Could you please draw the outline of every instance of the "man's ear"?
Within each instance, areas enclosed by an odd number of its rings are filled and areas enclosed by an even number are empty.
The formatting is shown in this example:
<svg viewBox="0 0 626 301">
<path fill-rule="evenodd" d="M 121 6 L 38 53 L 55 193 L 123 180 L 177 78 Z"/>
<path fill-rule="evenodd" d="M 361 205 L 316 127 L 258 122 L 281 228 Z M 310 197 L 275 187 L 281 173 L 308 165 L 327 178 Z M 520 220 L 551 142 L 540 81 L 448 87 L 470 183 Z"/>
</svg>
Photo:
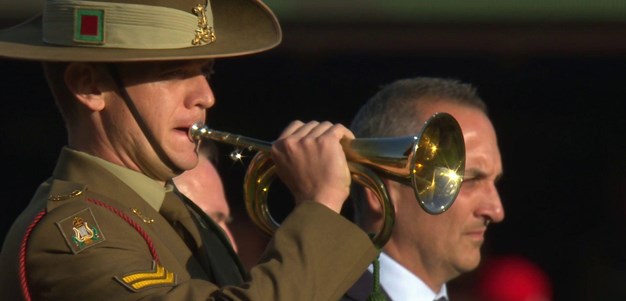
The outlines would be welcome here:
<svg viewBox="0 0 626 301">
<path fill-rule="evenodd" d="M 383 214 L 382 209 L 381 203 L 376 193 L 369 188 L 366 187 L 364 190 L 365 190 L 366 200 L 367 198 L 367 204 L 370 209 L 371 210 L 369 210 L 374 218 L 377 219 L 381 218 Z"/>
<path fill-rule="evenodd" d="M 101 111 L 105 106 L 104 94 L 101 88 L 103 84 L 99 81 L 102 79 L 102 75 L 95 65 L 87 63 L 70 63 L 67 67 L 64 74 L 64 78 L 68 88 L 77 99 L 91 111 Z"/>
<path fill-rule="evenodd" d="M 382 207 L 381 202 L 375 192 L 369 188 L 365 188 L 365 192 L 367 199 L 369 209 L 370 207 L 370 211 L 374 216 L 376 218 L 384 218 L 383 208 Z M 403 185 L 399 183 L 386 178 L 382 178 L 384 185 L 387 190 L 387 193 L 390 199 L 390 202 L 393 206 L 393 211 L 397 210 L 397 205 L 395 202 L 396 197 L 394 197 L 397 192 L 397 185 Z M 397 212 L 393 212 L 394 216 Z"/>
</svg>

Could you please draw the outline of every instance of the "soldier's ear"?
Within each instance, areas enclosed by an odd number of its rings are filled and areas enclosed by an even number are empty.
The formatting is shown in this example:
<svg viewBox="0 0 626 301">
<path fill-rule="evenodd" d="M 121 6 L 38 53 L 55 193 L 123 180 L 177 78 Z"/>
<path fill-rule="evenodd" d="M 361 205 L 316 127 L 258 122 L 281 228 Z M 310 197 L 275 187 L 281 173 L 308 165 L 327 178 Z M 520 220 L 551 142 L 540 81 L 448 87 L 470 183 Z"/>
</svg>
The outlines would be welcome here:
<svg viewBox="0 0 626 301">
<path fill-rule="evenodd" d="M 65 82 L 68 88 L 75 97 L 85 106 L 90 110 L 95 111 L 101 111 L 105 106 L 104 96 L 101 79 L 102 79 L 102 74 L 98 68 L 94 64 L 86 63 L 78 63 L 74 62 L 69 64 L 66 69 L 64 75 Z"/>
</svg>

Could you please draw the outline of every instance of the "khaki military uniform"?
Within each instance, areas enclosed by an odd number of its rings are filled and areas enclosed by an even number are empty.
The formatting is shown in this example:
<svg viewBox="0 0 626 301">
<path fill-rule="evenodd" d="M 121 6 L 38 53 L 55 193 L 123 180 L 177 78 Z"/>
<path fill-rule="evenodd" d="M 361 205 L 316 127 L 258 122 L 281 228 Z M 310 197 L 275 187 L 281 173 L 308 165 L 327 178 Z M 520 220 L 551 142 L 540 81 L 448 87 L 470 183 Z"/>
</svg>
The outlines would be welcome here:
<svg viewBox="0 0 626 301">
<path fill-rule="evenodd" d="M 24 300 L 24 291 L 33 300 L 286 300 L 337 300 L 358 278 L 378 253 L 367 235 L 352 223 L 324 206 L 310 202 L 299 205 L 283 223 L 272 239 L 259 265 L 252 269 L 243 285 L 219 287 L 194 256 L 190 249 L 163 216 L 132 189 L 109 171 L 64 149 L 55 169 L 53 177 L 41 185 L 27 208 L 14 223 L 3 244 L 0 262 L 0 293 L 5 301 Z"/>
</svg>

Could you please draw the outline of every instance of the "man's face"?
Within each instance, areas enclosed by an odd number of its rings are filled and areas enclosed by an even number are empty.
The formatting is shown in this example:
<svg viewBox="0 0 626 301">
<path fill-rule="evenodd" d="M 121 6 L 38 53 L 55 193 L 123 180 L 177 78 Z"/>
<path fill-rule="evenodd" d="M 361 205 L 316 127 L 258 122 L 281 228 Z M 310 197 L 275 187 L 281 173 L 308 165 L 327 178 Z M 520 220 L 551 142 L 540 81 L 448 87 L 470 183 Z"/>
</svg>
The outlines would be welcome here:
<svg viewBox="0 0 626 301">
<path fill-rule="evenodd" d="M 212 66 L 212 60 L 197 61 L 155 62 L 118 64 L 119 73 L 130 97 L 148 130 L 154 138 L 154 143 L 150 143 L 132 115 L 127 106 L 115 90 L 108 94 L 106 108 L 102 113 L 108 140 L 126 165 L 157 179 L 165 179 L 173 176 L 172 171 L 158 155 L 159 147 L 178 170 L 186 170 L 194 167 L 197 162 L 196 146 L 188 137 L 188 128 L 197 121 L 205 121 L 206 109 L 214 105 L 214 97 L 206 77 Z"/>
<path fill-rule="evenodd" d="M 230 240 L 235 251 L 237 251 L 237 247 L 228 225 L 231 218 L 229 205 L 227 201 L 222 181 L 218 172 L 214 165 L 205 157 L 200 157 L 198 164 L 196 167 L 183 173 L 179 176 L 173 179 L 177 187 L 181 192 L 195 203 L 222 228 Z"/>
<path fill-rule="evenodd" d="M 445 282 L 463 273 L 476 268 L 480 260 L 480 248 L 483 243 L 486 229 L 486 221 L 499 222 L 504 218 L 504 211 L 495 184 L 502 172 L 501 158 L 497 143 L 495 131 L 489 119 L 479 110 L 442 102 L 424 105 L 422 120 L 437 112 L 448 112 L 456 118 L 462 129 L 466 147 L 466 163 L 465 178 L 457 198 L 449 210 L 439 215 L 429 215 L 419 207 L 411 187 L 391 181 L 387 181 L 391 198 L 395 205 L 396 219 L 392 237 L 384 249 L 387 253 L 421 278 L 435 277 L 423 281 L 440 281 Z"/>
</svg>

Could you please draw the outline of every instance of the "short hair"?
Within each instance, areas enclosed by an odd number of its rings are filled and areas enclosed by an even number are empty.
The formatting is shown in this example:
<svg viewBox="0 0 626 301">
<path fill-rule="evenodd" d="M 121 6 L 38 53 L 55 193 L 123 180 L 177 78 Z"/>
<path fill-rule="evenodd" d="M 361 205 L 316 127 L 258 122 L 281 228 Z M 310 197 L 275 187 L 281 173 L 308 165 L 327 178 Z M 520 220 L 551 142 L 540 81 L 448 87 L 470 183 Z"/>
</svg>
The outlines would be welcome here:
<svg viewBox="0 0 626 301">
<path fill-rule="evenodd" d="M 74 96 L 70 91 L 65 83 L 65 71 L 69 63 L 63 62 L 43 62 L 42 64 L 43 72 L 58 109 L 66 124 L 72 120 L 78 105 L 74 100 Z"/>
<path fill-rule="evenodd" d="M 416 116 L 420 115 L 416 103 L 444 101 L 475 108 L 487 113 L 487 106 L 479 96 L 476 89 L 473 85 L 454 79 L 427 77 L 418 77 L 414 78 L 401 79 L 384 86 L 361 107 L 351 123 L 350 128 L 357 137 L 388 137 L 409 135 L 420 129 L 426 120 L 419 120 Z"/>
<path fill-rule="evenodd" d="M 479 96 L 476 88 L 472 85 L 455 79 L 426 77 L 417 77 L 398 80 L 384 86 L 359 109 L 352 122 L 350 128 L 357 138 L 376 137 L 395 137 L 411 135 L 420 130 L 426 120 L 420 120 L 419 113 L 420 108 L 419 104 L 427 103 L 444 102 L 475 108 L 487 114 L 487 106 Z M 364 223 L 363 213 L 366 209 L 365 190 L 361 185 L 353 184 L 351 189 L 352 209 L 352 218 L 358 223 Z"/>
</svg>

